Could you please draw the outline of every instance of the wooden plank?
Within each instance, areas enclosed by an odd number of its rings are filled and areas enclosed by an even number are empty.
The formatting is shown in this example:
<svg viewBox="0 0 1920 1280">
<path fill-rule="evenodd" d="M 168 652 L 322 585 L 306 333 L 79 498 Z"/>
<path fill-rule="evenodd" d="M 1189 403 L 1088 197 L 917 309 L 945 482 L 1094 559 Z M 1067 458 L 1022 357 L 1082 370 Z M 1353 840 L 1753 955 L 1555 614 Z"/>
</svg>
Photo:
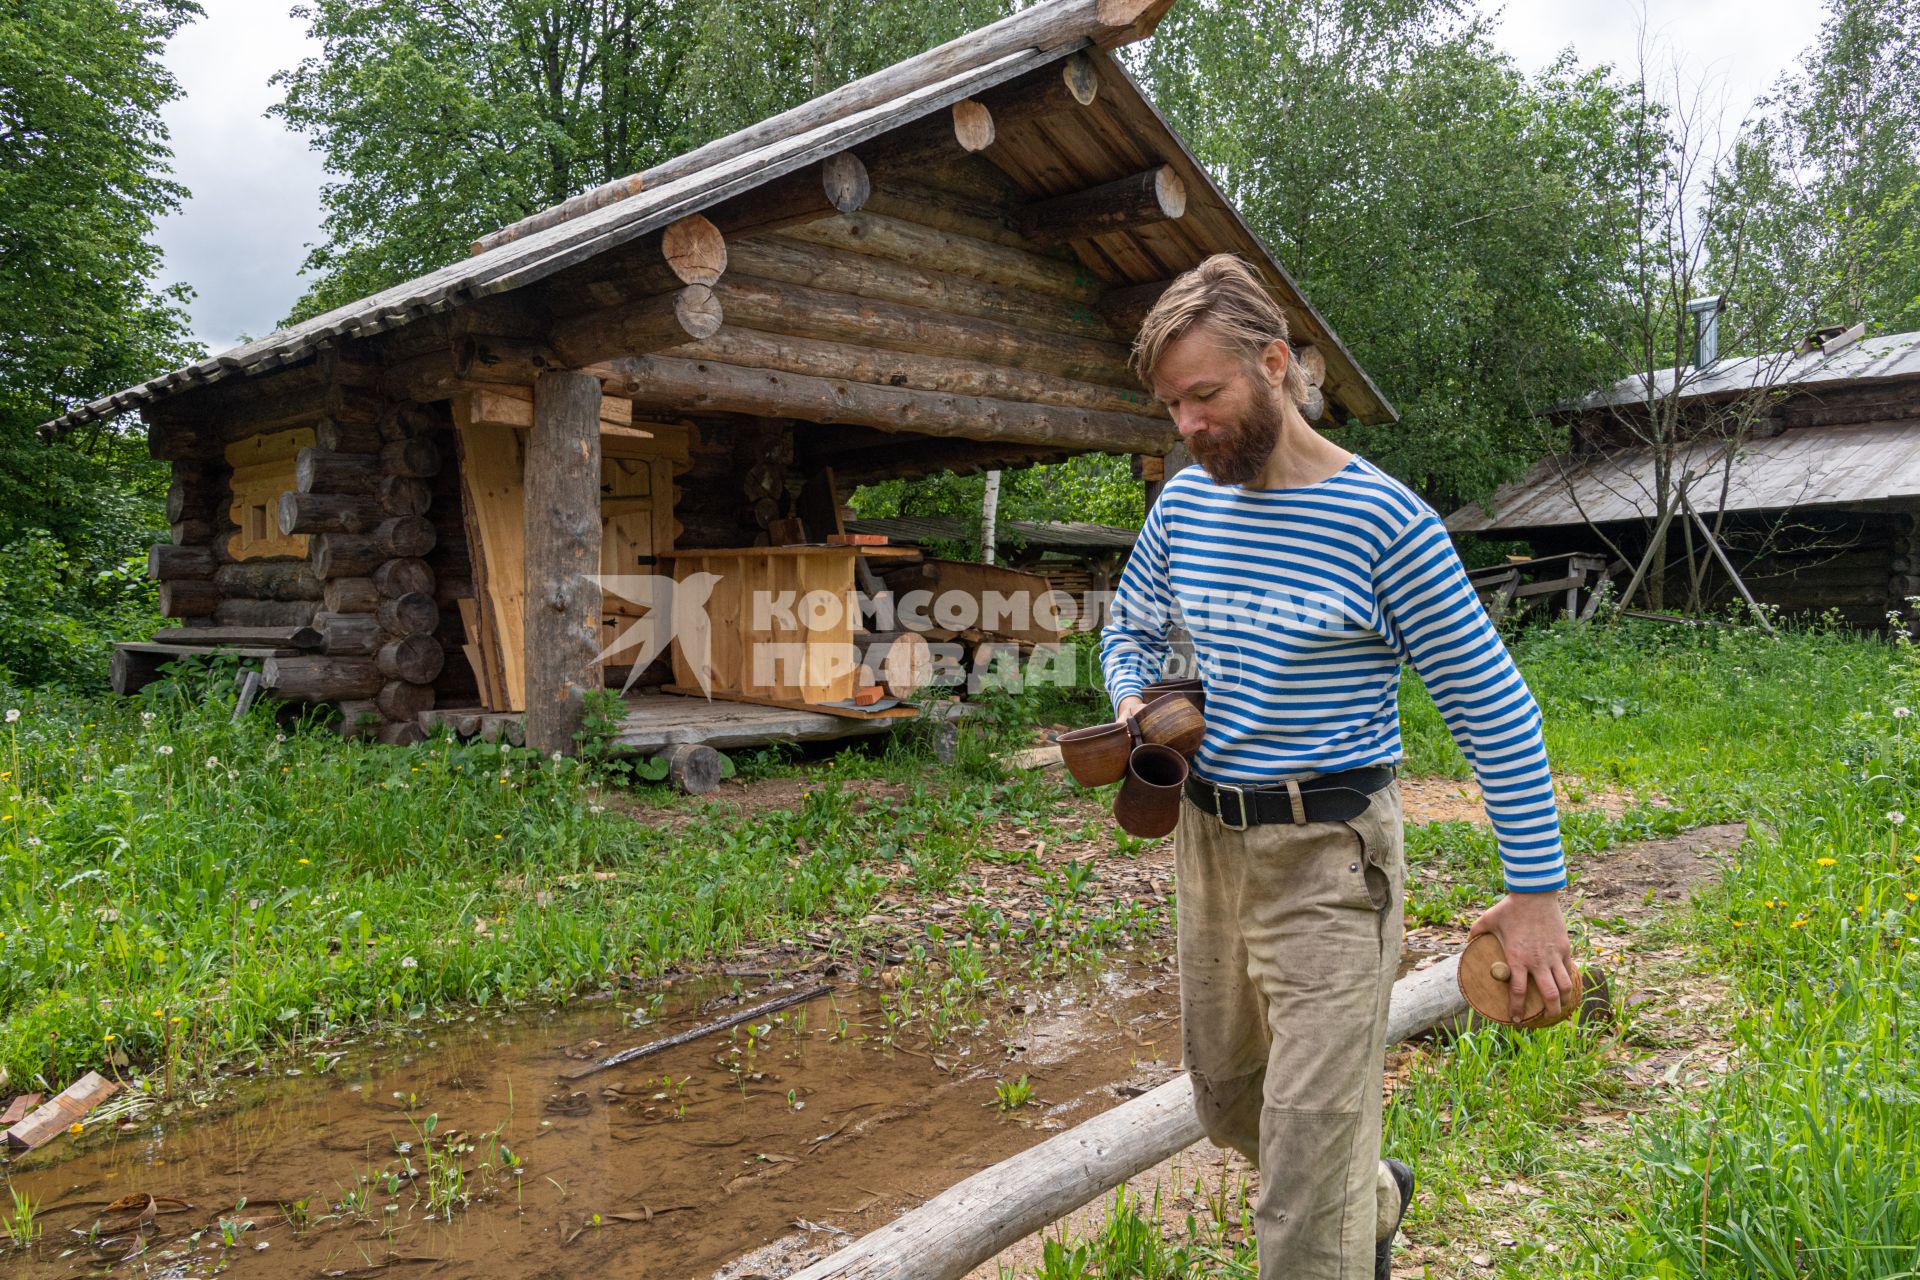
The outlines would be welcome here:
<svg viewBox="0 0 1920 1280">
<path fill-rule="evenodd" d="M 286 627 L 241 627 L 163 628 L 155 632 L 150 642 L 157 645 L 235 645 L 274 648 L 310 649 L 320 647 L 324 639 L 317 629 L 309 626 Z"/>
<path fill-rule="evenodd" d="M 201 656 L 222 655 L 250 659 L 294 657 L 305 651 L 302 647 L 212 644 L 168 644 L 145 642 L 122 642 L 115 647 L 128 652 L 156 655 L 165 659 L 191 655 Z"/>
<path fill-rule="evenodd" d="M 40 1092 L 30 1092 L 15 1097 L 6 1109 L 4 1113 L 0 1113 L 0 1125 L 10 1127 L 21 1120 L 43 1101 L 45 1095 Z"/>
<path fill-rule="evenodd" d="M 844 556 L 846 547 L 822 544 L 802 544 L 804 545 L 745 548 L 712 548 L 692 549 L 682 552 L 668 552 L 661 555 L 661 559 L 722 559 L 736 557 L 768 556 L 777 558 L 807 556 Z M 923 556 L 919 548 L 900 546 L 862 546 L 859 553 L 866 558 L 881 557 L 911 560 Z"/>
<path fill-rule="evenodd" d="M 455 399 L 456 437 L 461 454 L 462 500 L 475 583 L 481 649 L 487 662 L 494 697 L 487 705 L 494 711 L 525 711 L 523 593 L 525 578 L 524 523 L 524 436 L 511 427 L 473 423 L 467 414 L 467 396 Z"/>
<path fill-rule="evenodd" d="M 911 707 L 895 707 L 877 711 L 868 711 L 860 708 L 774 699 L 744 693 L 724 692 L 717 689 L 711 694 L 713 698 L 791 710 L 819 713 L 857 721 L 902 719 L 915 717 L 919 713 Z M 666 685 L 663 690 L 668 693 L 694 697 L 703 696 L 697 688 Z"/>
<path fill-rule="evenodd" d="M 44 1145 L 68 1130 L 73 1124 L 82 1122 L 89 1113 L 119 1090 L 122 1086 L 90 1070 L 86 1075 L 5 1131 L 4 1144 L 15 1151 L 29 1151 Z"/>
<path fill-rule="evenodd" d="M 518 429 L 531 429 L 533 422 L 533 405 L 531 388 L 503 385 L 478 387 L 472 391 L 469 412 L 472 422 L 509 426 Z M 649 438 L 651 433 L 632 426 L 633 413 L 631 401 L 613 396 L 604 396 L 601 401 L 600 418 L 603 433 Z"/>
</svg>

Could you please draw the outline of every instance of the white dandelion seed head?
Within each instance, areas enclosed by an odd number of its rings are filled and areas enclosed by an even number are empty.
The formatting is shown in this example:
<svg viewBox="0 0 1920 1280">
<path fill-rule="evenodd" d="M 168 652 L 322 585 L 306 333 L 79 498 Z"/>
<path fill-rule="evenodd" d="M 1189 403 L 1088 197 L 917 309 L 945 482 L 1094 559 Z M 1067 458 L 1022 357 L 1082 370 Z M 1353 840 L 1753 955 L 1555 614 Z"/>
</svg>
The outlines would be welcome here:
<svg viewBox="0 0 1920 1280">
<path fill-rule="evenodd" d="M 217 756 L 209 756 L 205 762 L 205 767 L 210 770 L 220 767 L 220 762 Z"/>
<path fill-rule="evenodd" d="M 151 724 L 156 717 L 156 713 L 149 711 L 144 711 L 140 713 L 140 717 L 143 724 Z"/>
<path fill-rule="evenodd" d="M 169 744 L 162 744 L 155 748 L 157 754 L 163 756 L 167 756 L 172 754 L 174 750 L 173 746 Z"/>
<path fill-rule="evenodd" d="M 418 961 L 411 955 L 401 958 L 400 965 L 401 969 L 410 970 L 418 968 Z"/>
<path fill-rule="evenodd" d="M 1891 825 L 1897 826 L 1904 823 L 1906 815 L 1901 811 L 1895 810 L 1887 812 L 1886 819 Z"/>
<path fill-rule="evenodd" d="M 17 708 L 8 708 L 5 714 L 5 721 L 10 724 L 18 721 L 21 716 L 21 711 Z"/>
</svg>

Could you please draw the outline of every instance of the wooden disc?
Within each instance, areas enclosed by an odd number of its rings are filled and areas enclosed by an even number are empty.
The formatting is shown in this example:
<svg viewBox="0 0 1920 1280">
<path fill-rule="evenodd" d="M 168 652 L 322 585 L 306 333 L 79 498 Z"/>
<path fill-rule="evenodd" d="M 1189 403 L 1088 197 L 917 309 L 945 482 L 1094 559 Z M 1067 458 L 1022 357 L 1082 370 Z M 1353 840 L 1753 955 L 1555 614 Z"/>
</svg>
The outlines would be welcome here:
<svg viewBox="0 0 1920 1280">
<path fill-rule="evenodd" d="M 1498 938 L 1489 932 L 1473 937 L 1461 954 L 1458 970 L 1458 984 L 1462 995 L 1476 1012 L 1491 1020 L 1530 1029 L 1538 1029 L 1556 1024 L 1580 1009 L 1584 977 L 1576 966 L 1571 970 L 1575 990 L 1562 995 L 1560 1016 L 1547 1015 L 1545 1001 L 1535 985 L 1529 983 L 1520 1022 L 1514 1024 L 1509 1016 L 1510 988 L 1508 977 L 1496 977 L 1494 973 L 1508 973 L 1504 950 Z"/>
</svg>

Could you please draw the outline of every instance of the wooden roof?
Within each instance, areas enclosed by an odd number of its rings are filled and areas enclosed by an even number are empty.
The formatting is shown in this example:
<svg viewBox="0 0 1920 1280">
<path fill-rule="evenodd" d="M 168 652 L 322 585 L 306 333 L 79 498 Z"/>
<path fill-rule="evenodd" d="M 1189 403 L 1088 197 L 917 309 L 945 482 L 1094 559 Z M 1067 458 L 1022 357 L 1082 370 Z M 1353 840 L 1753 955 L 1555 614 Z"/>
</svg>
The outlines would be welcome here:
<svg viewBox="0 0 1920 1280">
<path fill-rule="evenodd" d="M 1085 52 L 1098 72 L 1099 94 L 1085 109 L 1044 115 L 983 153 L 1035 200 L 1076 192 L 1164 163 L 1184 178 L 1188 195 L 1184 217 L 1073 241 L 1072 250 L 1089 274 L 1109 291 L 1157 285 L 1215 252 L 1237 252 L 1259 267 L 1289 317 L 1295 341 L 1313 342 L 1325 354 L 1329 418 L 1389 423 L 1395 412 L 1339 340 L 1106 48 L 1149 33 L 1173 0 L 1045 0 L 1031 8 L 616 184 L 620 191 L 568 202 L 564 221 L 483 238 L 475 255 L 253 342 L 75 409 L 42 428 L 51 434 L 207 385 L 300 364 L 344 341 L 369 337 L 530 285 L 797 171 L 877 140 L 973 97 L 992 101 L 992 90 Z"/>
<path fill-rule="evenodd" d="M 1681 474 L 1695 476 L 1688 493 L 1696 511 L 1766 511 L 1814 507 L 1911 504 L 1920 500 L 1920 422 L 1877 422 L 1857 425 L 1796 428 L 1744 443 L 1735 454 L 1726 501 L 1720 501 L 1722 443 L 1703 440 L 1674 460 Z M 1641 447 L 1586 459 L 1555 457 L 1542 460 L 1523 479 L 1501 487 L 1491 499 L 1491 514 L 1478 502 L 1455 511 L 1445 521 L 1450 532 L 1512 532 L 1555 526 L 1652 520 L 1656 512 L 1651 450 Z"/>
</svg>

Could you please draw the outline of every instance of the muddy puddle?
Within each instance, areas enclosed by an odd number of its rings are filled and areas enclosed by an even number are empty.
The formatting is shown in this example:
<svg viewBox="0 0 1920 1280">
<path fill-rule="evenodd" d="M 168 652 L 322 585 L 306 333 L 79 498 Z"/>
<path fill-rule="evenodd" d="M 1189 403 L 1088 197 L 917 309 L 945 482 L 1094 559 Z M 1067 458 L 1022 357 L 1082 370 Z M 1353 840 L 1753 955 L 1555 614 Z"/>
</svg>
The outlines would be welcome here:
<svg viewBox="0 0 1920 1280">
<path fill-rule="evenodd" d="M 570 1082 L 560 1077 L 587 1062 L 711 1022 L 784 989 L 711 981 L 678 984 L 642 1026 L 612 1001 L 556 1013 L 485 1017 L 348 1047 L 323 1072 L 248 1081 L 229 1105 L 191 1119 L 148 1117 L 54 1145 L 13 1165 L 7 1178 L 37 1206 L 33 1248 L 5 1256 L 9 1276 L 315 1277 L 320 1276 L 701 1276 L 775 1240 L 828 1249 L 839 1231 L 858 1235 L 980 1168 L 1116 1103 L 1129 1088 L 1167 1078 L 1179 1060 L 1176 981 L 1170 972 L 1136 968 L 1013 999 L 982 1033 L 930 1044 L 923 1026 L 889 1024 L 883 998 L 897 1010 L 900 995 L 844 988 L 754 1023 Z M 1026 1074 L 1032 1091 L 1024 1106 L 1003 1112 L 995 1091 Z"/>
</svg>

